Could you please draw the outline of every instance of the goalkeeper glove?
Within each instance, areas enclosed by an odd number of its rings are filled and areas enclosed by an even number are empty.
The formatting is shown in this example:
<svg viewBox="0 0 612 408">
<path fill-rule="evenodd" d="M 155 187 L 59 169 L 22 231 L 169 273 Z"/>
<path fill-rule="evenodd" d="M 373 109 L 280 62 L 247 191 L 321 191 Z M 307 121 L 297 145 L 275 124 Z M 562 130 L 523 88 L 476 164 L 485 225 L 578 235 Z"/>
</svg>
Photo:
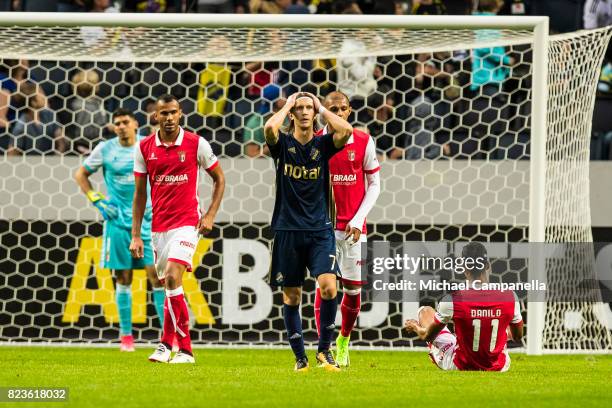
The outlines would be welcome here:
<svg viewBox="0 0 612 408">
<path fill-rule="evenodd" d="M 117 207 L 110 203 L 105 197 L 102 193 L 91 190 L 87 192 L 87 197 L 92 203 L 101 213 L 105 221 L 106 220 L 111 220 L 117 218 L 118 214 L 118 210 Z"/>
</svg>

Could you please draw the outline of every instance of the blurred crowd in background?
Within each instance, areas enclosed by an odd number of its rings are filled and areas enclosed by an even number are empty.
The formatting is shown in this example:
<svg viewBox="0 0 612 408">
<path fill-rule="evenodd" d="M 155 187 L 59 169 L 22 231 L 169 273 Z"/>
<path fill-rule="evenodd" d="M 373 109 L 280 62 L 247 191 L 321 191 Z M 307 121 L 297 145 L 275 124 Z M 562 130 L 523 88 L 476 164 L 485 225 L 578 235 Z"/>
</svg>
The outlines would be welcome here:
<svg viewBox="0 0 612 408">
<path fill-rule="evenodd" d="M 527 46 L 499 47 L 461 51 L 380 57 L 351 58 L 351 53 L 364 46 L 357 40 L 342 43 L 342 56 L 334 60 L 312 60 L 226 64 L 79 63 L 0 59 L 0 153 L 10 155 L 35 154 L 88 154 L 98 142 L 113 136 L 110 117 L 115 108 L 124 107 L 137 112 L 142 136 L 154 130 L 156 123 L 151 114 L 155 107 L 154 98 L 168 92 L 180 97 L 185 116 L 185 126 L 207 137 L 218 154 L 228 156 L 263 156 L 268 154 L 263 138 L 263 124 L 269 115 L 282 106 L 287 95 L 298 90 L 310 91 L 322 97 L 336 88 L 349 97 L 354 112 L 350 121 L 373 136 L 381 159 L 434 159 L 457 158 L 494 159 L 525 159 L 529 157 L 529 75 L 531 52 Z M 129 12 L 359 14 L 476 15 L 549 15 L 552 33 L 604 27 L 612 24 L 612 0 L 362 0 L 122 0 L 0 0 L 0 11 Z M 612 160 L 612 65 L 609 46 L 599 78 L 593 126 L 591 159 Z"/>
</svg>

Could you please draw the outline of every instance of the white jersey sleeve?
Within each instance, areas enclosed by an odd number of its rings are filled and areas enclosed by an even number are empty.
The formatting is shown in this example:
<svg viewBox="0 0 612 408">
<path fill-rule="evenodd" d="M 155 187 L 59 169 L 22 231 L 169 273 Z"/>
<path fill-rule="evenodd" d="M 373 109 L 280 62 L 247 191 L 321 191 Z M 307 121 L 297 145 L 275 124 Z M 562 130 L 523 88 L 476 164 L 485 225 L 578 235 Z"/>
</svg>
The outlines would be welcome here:
<svg viewBox="0 0 612 408">
<path fill-rule="evenodd" d="M 366 147 L 363 162 L 363 170 L 366 176 L 367 184 L 366 192 L 358 210 L 349 223 L 349 225 L 362 230 L 366 218 L 368 214 L 373 207 L 380 193 L 380 180 L 379 175 L 380 165 L 377 158 L 374 143 L 372 137 L 368 137 L 368 141 Z"/>
<path fill-rule="evenodd" d="M 380 193 L 380 176 L 377 171 L 370 174 L 366 174 L 367 184 L 368 182 L 367 190 L 358 210 L 349 223 L 351 226 L 362 230 L 367 215 L 373 207 Z"/>
<path fill-rule="evenodd" d="M 199 167 L 203 168 L 206 170 L 212 170 L 213 166 L 214 168 L 218 162 L 218 160 L 211 147 L 209 143 L 201 136 L 198 143 L 198 149 L 197 153 L 198 163 Z"/>
<path fill-rule="evenodd" d="M 141 150 L 141 144 L 142 143 L 138 142 L 135 147 L 134 150 L 134 172 L 136 173 L 143 174 L 147 174 L 146 161 L 145 163 L 144 157 Z"/>
<path fill-rule="evenodd" d="M 375 145 L 373 140 L 371 136 L 370 136 L 367 143 L 363 163 L 363 168 L 365 173 L 370 174 L 374 173 L 380 170 L 380 165 L 376 153 Z"/>
<path fill-rule="evenodd" d="M 435 320 L 441 323 L 447 324 L 452 321 L 454 309 L 452 297 L 451 295 L 447 295 L 439 302 L 438 307 L 434 316 Z"/>
<path fill-rule="evenodd" d="M 522 322 L 522 318 L 520 304 L 517 297 L 516 292 L 514 295 L 515 301 L 513 317 L 511 321 L 512 324 L 517 324 L 521 322 Z"/>
<path fill-rule="evenodd" d="M 84 160 L 83 165 L 87 171 L 91 174 L 95 173 L 103 164 L 103 149 L 106 142 L 102 141 L 102 142 L 98 143 L 89 156 Z"/>
</svg>

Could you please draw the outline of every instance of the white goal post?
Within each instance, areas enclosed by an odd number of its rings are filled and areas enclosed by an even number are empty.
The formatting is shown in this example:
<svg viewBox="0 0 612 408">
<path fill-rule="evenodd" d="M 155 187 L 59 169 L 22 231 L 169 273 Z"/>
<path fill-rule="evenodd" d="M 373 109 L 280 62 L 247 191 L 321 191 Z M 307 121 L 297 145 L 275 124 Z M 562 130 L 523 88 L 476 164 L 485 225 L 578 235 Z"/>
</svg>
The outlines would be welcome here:
<svg viewBox="0 0 612 408">
<path fill-rule="evenodd" d="M 27 79 L 40 84 L 55 109 L 61 129 L 77 128 L 71 142 L 86 151 L 104 136 L 85 138 L 70 101 L 77 97 L 78 84 L 70 85 L 77 70 L 95 70 L 104 107 L 130 105 L 147 121 L 143 100 L 154 98 L 165 90 L 181 90 L 181 101 L 192 107 L 186 121 L 206 138 L 211 137 L 227 171 L 228 186 L 215 241 L 202 243 L 199 262 L 205 259 L 193 282 L 192 308 L 196 308 L 195 341 L 245 345 L 279 344 L 283 339 L 277 295 L 260 287 L 266 259 L 263 248 L 270 242 L 269 222 L 272 196 L 270 161 L 245 157 L 240 138 L 249 116 L 258 109 L 264 85 L 254 84 L 255 73 L 263 72 L 273 79 L 285 76 L 282 90 L 313 86 L 316 91 L 337 86 L 338 61 L 344 58 L 374 59 L 379 69 L 372 91 L 382 102 L 358 95 L 355 119 L 371 132 L 382 127 L 378 141 L 388 137 L 392 122 L 404 130 L 393 133 L 391 144 L 378 147 L 383 161 L 381 199 L 370 218 L 373 239 L 400 238 L 457 242 L 473 239 L 488 241 L 503 239 L 524 242 L 591 242 L 588 173 L 590 125 L 599 65 L 612 32 L 611 28 L 549 37 L 548 17 L 259 15 L 55 13 L 0 13 L 0 62 L 30 60 Z M 21 156 L 0 156 L 0 170 L 7 175 L 0 189 L 0 235 L 6 243 L 6 278 L 0 293 L 12 302 L 5 312 L 10 324 L 0 327 L 0 341 L 112 342 L 115 334 L 102 326 L 115 320 L 109 295 L 101 295 L 85 285 L 94 259 L 82 251 L 86 244 L 94 252 L 99 229 L 96 216 L 68 177 L 81 160 L 74 153 L 42 155 L 33 146 Z M 528 353 L 612 349 L 611 329 L 594 316 L 603 305 L 601 299 L 566 306 L 525 298 Z M 374 305 L 359 318 L 363 333 L 354 341 L 361 346 L 413 347 L 414 339 L 404 339 L 397 324 L 415 310 L 414 304 Z M 513 89 L 501 85 L 497 94 L 480 97 L 480 109 L 470 79 L 471 51 L 498 47 L 513 55 L 513 66 L 500 62 Z M 42 234 L 50 241 L 40 257 L 45 266 L 31 265 L 28 259 L 42 239 L 21 254 L 31 235 Z M 157 332 L 147 314 L 145 293 L 142 320 L 135 320 L 140 341 L 153 341 Z M 529 259 L 529 279 L 547 280 L 547 265 L 536 250 Z M 562 327 L 568 313 L 579 312 L 585 321 L 581 329 Z M 42 303 L 30 311 L 22 297 L 26 291 Z M 253 280 L 245 286 L 223 283 L 228 277 Z M 312 315 L 307 312 L 306 340 L 313 339 Z M 82 292 L 73 292 L 77 273 L 84 273 Z M 97 291 L 111 288 L 97 271 Z M 417 145 L 418 134 L 430 132 L 430 143 Z M 27 287 L 37 273 L 44 277 L 40 287 Z M 335 65 L 318 69 L 313 61 L 333 60 Z M 222 106 L 212 96 L 213 88 L 225 96 Z M 343 43 L 358 43 L 347 56 Z M 324 77 L 318 83 L 312 79 L 316 70 Z M 55 253 L 62 247 L 69 251 L 63 258 Z M 432 110 L 419 117 L 419 107 Z M 587 267 L 581 279 L 592 277 Z M 467 147 L 479 137 L 478 147 Z M 407 160 L 392 160 L 399 153 Z M 308 80 L 296 79 L 304 71 Z M 476 121 L 467 119 L 476 110 Z M 485 111 L 492 111 L 492 125 Z M 581 206 L 565 205 L 578 200 Z"/>
</svg>

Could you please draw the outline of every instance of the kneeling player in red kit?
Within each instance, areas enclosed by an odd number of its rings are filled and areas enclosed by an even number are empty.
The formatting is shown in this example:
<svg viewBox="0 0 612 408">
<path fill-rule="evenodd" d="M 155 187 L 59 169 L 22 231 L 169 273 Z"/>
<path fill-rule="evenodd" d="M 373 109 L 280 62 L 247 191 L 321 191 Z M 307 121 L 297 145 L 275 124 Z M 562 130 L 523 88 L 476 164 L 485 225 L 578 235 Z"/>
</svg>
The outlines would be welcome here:
<svg viewBox="0 0 612 408">
<path fill-rule="evenodd" d="M 479 269 L 475 268 L 465 271 L 469 289 L 458 291 L 443 298 L 436 311 L 428 306 L 419 309 L 418 320 L 406 320 L 405 329 L 410 333 L 414 333 L 421 339 L 426 341 L 429 348 L 429 355 L 435 365 L 444 370 L 507 371 L 511 365 L 506 345 L 509 332 L 513 339 L 518 340 L 523 336 L 523 323 L 520 311 L 520 305 L 513 291 L 487 290 L 480 288 L 480 284 L 488 282 L 490 267 L 485 247 L 481 243 L 473 242 L 464 247 L 462 254 L 463 258 L 482 259 L 484 267 Z M 445 326 L 452 321 L 454 325 L 455 335 Z"/>
</svg>

